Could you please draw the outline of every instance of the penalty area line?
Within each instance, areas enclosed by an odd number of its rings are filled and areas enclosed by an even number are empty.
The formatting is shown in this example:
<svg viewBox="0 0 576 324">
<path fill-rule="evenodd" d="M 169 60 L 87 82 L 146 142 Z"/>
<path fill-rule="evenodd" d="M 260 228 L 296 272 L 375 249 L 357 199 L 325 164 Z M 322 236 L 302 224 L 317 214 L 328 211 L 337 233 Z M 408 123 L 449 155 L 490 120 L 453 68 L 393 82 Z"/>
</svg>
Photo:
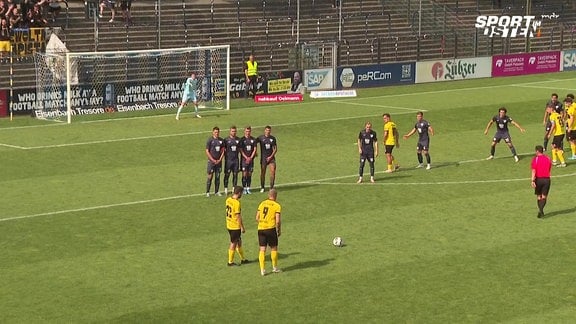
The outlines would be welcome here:
<svg viewBox="0 0 576 324">
<path fill-rule="evenodd" d="M 50 216 L 54 216 L 81 212 L 128 206 L 144 204 L 174 200 L 205 196 L 205 193 L 192 194 L 133 201 L 102 205 L 71 209 L 18 216 L 9 217 L 0 219 L 0 223 L 4 222 L 29 219 Z M 447 185 L 470 184 L 508 182 L 526 181 L 530 178 L 518 178 L 514 179 L 475 180 L 448 182 L 450 181 L 432 182 L 384 183 L 380 182 L 376 183 L 365 183 L 368 185 L 382 185 L 391 186 L 395 185 L 399 186 L 406 185 Z M 275 187 L 289 187 L 301 185 L 362 185 L 357 183 L 333 182 L 334 181 L 358 177 L 358 174 L 332 177 L 320 179 L 301 181 L 278 185 Z M 553 176 L 551 178 L 561 178 L 574 176 L 576 173 Z M 379 171 L 375 174 L 380 174 L 385 173 L 384 171 Z"/>
</svg>

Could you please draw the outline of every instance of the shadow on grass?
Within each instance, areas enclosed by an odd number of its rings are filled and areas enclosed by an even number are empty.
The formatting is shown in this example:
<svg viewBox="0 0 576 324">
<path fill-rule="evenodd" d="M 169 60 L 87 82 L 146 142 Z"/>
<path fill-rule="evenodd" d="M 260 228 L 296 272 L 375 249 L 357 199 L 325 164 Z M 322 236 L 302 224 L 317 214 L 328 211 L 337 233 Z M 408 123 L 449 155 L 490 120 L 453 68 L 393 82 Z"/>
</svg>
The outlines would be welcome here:
<svg viewBox="0 0 576 324">
<path fill-rule="evenodd" d="M 310 187 L 316 186 L 320 183 L 309 182 L 311 183 L 306 183 L 288 184 L 284 185 L 280 184 L 275 187 L 277 187 L 279 191 L 287 191 L 303 189 Z M 268 191 L 267 189 L 266 192 Z"/>
<path fill-rule="evenodd" d="M 300 270 L 310 268 L 316 268 L 328 265 L 328 264 L 335 259 L 331 258 L 329 259 L 319 260 L 315 260 L 299 262 L 290 266 L 282 268 L 282 271 L 286 272 Z"/>
<path fill-rule="evenodd" d="M 282 251 L 279 251 L 278 256 L 279 259 L 285 259 L 290 257 L 291 256 L 300 254 L 300 252 L 283 253 Z"/>
<path fill-rule="evenodd" d="M 543 218 L 549 218 L 562 215 L 569 214 L 576 212 L 576 207 L 571 208 L 562 210 L 555 211 L 545 214 L 545 217 Z"/>
</svg>

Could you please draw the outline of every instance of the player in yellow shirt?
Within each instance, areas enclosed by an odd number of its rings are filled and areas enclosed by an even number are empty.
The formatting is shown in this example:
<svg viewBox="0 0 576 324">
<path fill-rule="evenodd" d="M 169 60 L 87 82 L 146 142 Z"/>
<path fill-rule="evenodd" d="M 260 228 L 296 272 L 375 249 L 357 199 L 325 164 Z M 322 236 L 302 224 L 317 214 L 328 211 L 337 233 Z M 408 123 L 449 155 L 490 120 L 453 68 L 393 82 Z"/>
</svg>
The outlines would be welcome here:
<svg viewBox="0 0 576 324">
<path fill-rule="evenodd" d="M 268 191 L 268 198 L 260 203 L 256 215 L 256 220 L 258 224 L 259 256 L 259 262 L 261 274 L 262 276 L 266 275 L 265 264 L 265 254 L 268 245 L 271 249 L 271 259 L 273 268 L 272 272 L 277 273 L 282 272 L 278 267 L 278 238 L 281 234 L 281 205 L 276 201 L 277 197 L 277 190 L 273 188 Z"/>
<path fill-rule="evenodd" d="M 234 260 L 235 250 L 240 256 L 241 260 L 241 264 L 250 263 L 245 257 L 244 252 L 242 247 L 241 234 L 246 232 L 242 221 L 241 212 L 241 206 L 240 199 L 242 196 L 243 190 L 243 186 L 235 186 L 232 196 L 226 199 L 226 225 L 230 238 L 230 243 L 228 251 L 228 266 L 235 266 Z"/>
<path fill-rule="evenodd" d="M 390 173 L 399 168 L 399 166 L 394 157 L 392 153 L 394 147 L 399 147 L 399 133 L 397 129 L 396 124 L 392 121 L 389 113 L 384 113 L 383 115 L 384 127 L 383 138 L 385 149 L 385 153 L 387 160 L 387 168 L 386 173 Z"/>
<path fill-rule="evenodd" d="M 561 114 L 555 111 L 552 107 L 548 107 L 547 109 L 550 117 L 549 118 L 552 124 L 550 129 L 547 135 L 547 138 L 553 137 L 552 142 L 552 155 L 553 165 L 556 165 L 559 167 L 566 167 L 566 165 L 563 154 L 563 142 L 565 131 L 563 119 Z M 557 159 L 561 163 L 557 165 Z"/>
<path fill-rule="evenodd" d="M 573 99 L 567 96 L 564 101 L 564 105 L 566 108 L 567 122 L 568 130 L 567 137 L 569 141 L 572 153 L 571 160 L 576 160 L 576 106 L 573 102 Z"/>
</svg>

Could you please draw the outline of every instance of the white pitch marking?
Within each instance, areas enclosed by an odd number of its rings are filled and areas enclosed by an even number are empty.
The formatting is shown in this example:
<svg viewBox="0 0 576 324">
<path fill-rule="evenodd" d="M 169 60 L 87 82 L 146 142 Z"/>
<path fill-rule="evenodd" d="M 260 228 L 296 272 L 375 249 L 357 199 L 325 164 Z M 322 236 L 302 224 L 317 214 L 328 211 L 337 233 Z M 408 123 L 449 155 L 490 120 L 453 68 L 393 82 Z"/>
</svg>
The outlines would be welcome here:
<svg viewBox="0 0 576 324">
<path fill-rule="evenodd" d="M 47 216 L 51 216 L 72 213 L 111 208 L 149 203 L 195 197 L 203 197 L 206 193 L 201 193 L 197 194 L 193 194 L 159 198 L 112 204 L 72 209 L 19 216 L 8 217 L 0 219 L 0 222 L 4 222 L 16 220 L 20 220 Z M 522 181 L 526 181 L 530 178 L 519 178 L 517 179 L 475 180 L 449 182 L 445 181 L 441 182 L 422 182 L 400 183 L 388 183 L 384 182 L 370 183 L 368 185 L 448 185 L 466 184 L 487 183 Z M 305 184 L 322 185 L 360 185 L 355 183 L 343 183 L 327 182 L 331 181 L 357 177 L 359 176 L 356 173 L 355 175 L 351 175 L 332 177 L 321 179 L 302 181 L 279 185 L 276 187 L 286 187 Z M 559 178 L 572 176 L 576 175 L 576 172 L 564 175 L 552 176 L 554 178 Z M 380 171 L 375 173 L 377 174 L 384 173 L 384 171 Z"/>
<path fill-rule="evenodd" d="M 414 92 L 398 94 L 390 94 L 379 96 L 374 96 L 358 98 L 337 100 L 332 100 L 331 102 L 347 103 L 352 100 L 360 100 L 378 98 L 388 98 L 408 96 L 419 95 L 425 95 L 437 93 L 442 93 L 459 91 L 478 90 L 497 88 L 500 88 L 504 86 L 509 86 L 513 87 L 534 84 L 569 81 L 576 80 L 576 78 L 569 78 L 565 79 L 555 79 L 521 83 L 505 84 L 501 85 L 450 89 L 438 90 L 434 91 Z M 107 122 L 128 120 L 152 118 L 173 118 L 173 114 L 162 114 L 164 115 L 144 116 L 140 116 L 121 118 L 105 119 L 101 120 L 85 121 L 79 123 L 90 123 Z M 49 124 L 0 128 L 0 131 L 27 128 L 36 128 L 54 126 L 62 126 L 68 124 L 62 124 Z M 329 102 L 331 101 L 306 101 L 308 102 L 303 102 L 291 104 L 287 103 L 280 106 L 282 107 L 295 106 L 310 105 L 323 102 Z M 280 105 L 261 105 L 252 107 L 242 108 L 243 110 L 250 109 L 250 110 L 255 109 L 261 110 L 267 108 L 276 108 Z M 184 113 L 188 115 L 192 113 Z"/>
<path fill-rule="evenodd" d="M 117 139 L 83 142 L 62 144 L 58 144 L 41 146 L 25 147 L 21 147 L 13 146 L 14 148 L 18 148 L 28 150 L 54 148 L 97 144 L 101 144 L 117 142 L 141 140 L 172 137 L 181 136 L 205 134 L 211 134 L 212 130 L 208 131 L 189 132 L 183 133 L 171 134 L 148 136 L 137 137 L 131 138 L 121 138 Z M 370 115 L 355 116 L 334 118 L 329 119 L 295 122 L 271 125 L 274 126 L 287 126 L 318 123 L 328 122 L 362 118 L 372 117 L 376 116 L 372 114 Z M 266 126 L 253 126 L 253 129 L 263 128 Z M 403 114 L 402 112 L 397 114 Z"/>
</svg>

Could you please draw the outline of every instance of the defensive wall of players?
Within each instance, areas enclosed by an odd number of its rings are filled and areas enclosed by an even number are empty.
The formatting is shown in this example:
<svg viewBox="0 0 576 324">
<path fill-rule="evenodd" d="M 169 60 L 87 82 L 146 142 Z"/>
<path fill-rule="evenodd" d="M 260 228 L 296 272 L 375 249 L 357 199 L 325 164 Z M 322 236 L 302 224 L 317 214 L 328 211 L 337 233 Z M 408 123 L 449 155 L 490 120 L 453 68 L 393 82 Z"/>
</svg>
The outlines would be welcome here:
<svg viewBox="0 0 576 324">
<path fill-rule="evenodd" d="M 520 75 L 576 70 L 576 50 L 566 50 L 500 55 L 485 57 L 450 59 L 355 66 L 339 66 L 335 68 L 325 68 L 296 71 L 292 70 L 271 72 L 261 75 L 258 82 L 259 94 L 287 94 L 297 87 L 303 91 L 322 90 L 342 90 L 394 85 L 434 82 Z M 158 103 L 158 98 L 169 98 L 176 102 L 181 98 L 180 80 L 166 80 L 162 81 L 150 81 L 145 86 L 141 83 L 117 87 L 113 84 L 108 85 L 100 90 L 81 85 L 73 94 L 74 114 L 88 114 L 111 113 L 136 110 L 157 109 L 170 109 L 176 106 Z M 46 108 L 51 106 L 54 100 L 64 100 L 63 94 L 37 94 L 35 89 L 15 89 L 12 98 L 12 110 L 15 115 L 30 115 L 35 109 L 38 102 L 42 102 Z M 246 86 L 244 74 L 231 75 L 229 89 L 232 98 L 246 97 Z M 0 90 L 0 116 L 6 116 L 9 112 L 9 90 Z M 298 82 L 302 82 L 303 87 L 298 87 Z M 41 100 L 37 100 L 36 95 L 42 96 Z"/>
</svg>

